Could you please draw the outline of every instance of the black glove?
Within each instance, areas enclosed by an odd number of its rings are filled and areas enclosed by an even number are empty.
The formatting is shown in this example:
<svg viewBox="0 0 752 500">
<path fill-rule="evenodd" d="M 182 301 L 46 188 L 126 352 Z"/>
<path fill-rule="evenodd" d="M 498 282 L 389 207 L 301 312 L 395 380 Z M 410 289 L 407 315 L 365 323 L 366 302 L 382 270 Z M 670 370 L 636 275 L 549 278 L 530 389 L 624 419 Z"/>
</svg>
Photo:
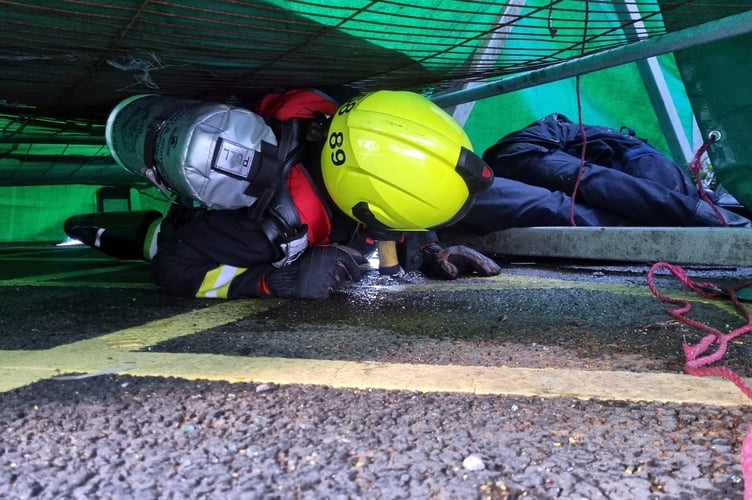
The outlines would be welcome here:
<svg viewBox="0 0 752 500">
<path fill-rule="evenodd" d="M 265 280 L 273 297 L 286 298 L 325 299 L 342 284 L 348 281 L 358 281 L 361 275 L 358 263 L 364 261 L 363 257 L 356 251 L 348 247 L 335 245 L 313 247 L 308 250 L 296 261 L 286 266 L 274 270 L 265 276 Z"/>
<path fill-rule="evenodd" d="M 460 245 L 443 248 L 436 244 L 423 249 L 423 262 L 421 269 L 426 276 L 443 279 L 455 279 L 459 276 L 476 273 L 481 276 L 493 276 L 501 273 L 501 267 L 492 260 L 474 249 Z"/>
</svg>

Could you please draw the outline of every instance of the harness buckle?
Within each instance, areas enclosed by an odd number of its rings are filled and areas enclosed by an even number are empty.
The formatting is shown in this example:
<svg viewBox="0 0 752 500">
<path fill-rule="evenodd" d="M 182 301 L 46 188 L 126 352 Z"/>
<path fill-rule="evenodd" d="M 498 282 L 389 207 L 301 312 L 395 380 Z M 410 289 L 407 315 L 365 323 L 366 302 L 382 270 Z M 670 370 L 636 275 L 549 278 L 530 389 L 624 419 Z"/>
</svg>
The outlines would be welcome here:
<svg viewBox="0 0 752 500">
<path fill-rule="evenodd" d="M 297 260 L 304 252 L 308 248 L 307 226 L 303 225 L 293 234 L 281 238 L 276 242 L 279 246 L 284 257 L 272 263 L 273 266 L 278 268 L 286 266 Z"/>
</svg>

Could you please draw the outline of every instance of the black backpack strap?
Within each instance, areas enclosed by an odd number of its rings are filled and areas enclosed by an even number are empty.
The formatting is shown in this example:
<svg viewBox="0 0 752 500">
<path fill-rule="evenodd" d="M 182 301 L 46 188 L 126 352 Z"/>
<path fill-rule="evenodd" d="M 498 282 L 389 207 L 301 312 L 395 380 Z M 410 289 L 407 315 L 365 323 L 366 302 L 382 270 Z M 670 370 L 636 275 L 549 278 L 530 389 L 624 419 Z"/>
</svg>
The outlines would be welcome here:
<svg viewBox="0 0 752 500">
<path fill-rule="evenodd" d="M 275 196 L 284 186 L 285 181 L 292 167 L 299 161 L 301 138 L 304 133 L 304 125 L 302 120 L 295 119 L 284 122 L 277 122 L 274 127 L 279 143 L 275 146 L 266 142 L 262 142 L 260 151 L 257 155 L 260 162 L 251 169 L 252 175 L 248 177 L 249 186 L 244 192 L 258 199 L 253 206 L 253 216 L 257 218 L 261 217 Z"/>
<path fill-rule="evenodd" d="M 272 264 L 276 267 L 282 267 L 295 261 L 308 246 L 307 234 L 309 229 L 303 224 L 286 184 L 286 180 L 292 168 L 299 163 L 301 147 L 301 138 L 304 133 L 304 120 L 295 119 L 275 124 L 278 146 L 262 145 L 262 154 L 261 167 L 249 187 L 249 191 L 256 185 L 258 194 L 248 193 L 259 198 L 251 208 L 253 217 L 258 218 L 269 241 L 280 248 L 281 257 Z"/>
<path fill-rule="evenodd" d="M 261 218 L 277 192 L 284 184 L 284 180 L 287 174 L 285 171 L 284 161 L 278 157 L 278 147 L 266 142 L 261 142 L 261 149 L 256 156 L 259 160 L 257 164 L 253 167 L 247 180 L 249 184 L 244 193 L 257 199 L 252 206 L 252 217 L 257 219 Z"/>
<path fill-rule="evenodd" d="M 301 222 L 298 212 L 285 184 L 277 192 L 273 200 L 269 205 L 260 224 L 269 241 L 280 249 L 280 258 L 272 264 L 276 267 L 282 267 L 295 261 L 308 246 L 308 227 Z"/>
</svg>

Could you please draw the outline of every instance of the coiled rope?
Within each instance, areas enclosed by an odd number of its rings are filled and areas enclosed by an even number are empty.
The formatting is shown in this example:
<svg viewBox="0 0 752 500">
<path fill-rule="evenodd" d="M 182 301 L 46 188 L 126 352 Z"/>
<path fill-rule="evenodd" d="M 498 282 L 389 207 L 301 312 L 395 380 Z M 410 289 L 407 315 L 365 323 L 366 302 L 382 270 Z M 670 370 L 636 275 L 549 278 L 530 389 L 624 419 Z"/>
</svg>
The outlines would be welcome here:
<svg viewBox="0 0 752 500">
<path fill-rule="evenodd" d="M 693 345 L 683 339 L 683 349 L 685 356 L 684 369 L 686 373 L 697 376 L 719 376 L 728 380 L 738 387 L 746 396 L 752 399 L 752 389 L 741 376 L 729 368 L 720 366 L 709 366 L 723 359 L 730 341 L 752 330 L 752 315 L 737 297 L 737 290 L 752 285 L 752 280 L 733 287 L 722 287 L 710 282 L 697 282 L 691 279 L 682 267 L 664 262 L 659 262 L 652 265 L 648 273 L 647 282 L 652 293 L 661 301 L 677 305 L 677 308 L 667 310 L 668 314 L 675 319 L 700 330 L 706 334 L 700 341 Z M 667 270 L 683 284 L 703 297 L 715 298 L 725 294 L 729 297 L 735 308 L 745 321 L 743 325 L 726 333 L 687 316 L 692 307 L 688 300 L 672 298 L 660 292 L 655 283 L 654 274 L 661 269 Z M 744 500 L 752 500 L 752 425 L 749 425 L 743 441 L 741 463 L 744 482 Z M 715 345 L 717 346 L 714 351 L 709 349 Z"/>
</svg>

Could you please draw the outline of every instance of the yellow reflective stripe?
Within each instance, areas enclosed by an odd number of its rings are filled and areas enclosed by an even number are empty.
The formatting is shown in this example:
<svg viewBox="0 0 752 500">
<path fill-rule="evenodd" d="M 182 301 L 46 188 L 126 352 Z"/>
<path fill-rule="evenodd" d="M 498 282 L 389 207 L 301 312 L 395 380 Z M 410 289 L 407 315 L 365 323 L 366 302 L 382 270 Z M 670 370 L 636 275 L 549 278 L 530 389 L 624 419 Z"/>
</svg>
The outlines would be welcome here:
<svg viewBox="0 0 752 500">
<path fill-rule="evenodd" d="M 229 287 L 234 278 L 248 269 L 225 265 L 220 265 L 207 273 L 200 287 L 196 294 L 197 298 L 227 298 Z"/>
</svg>

